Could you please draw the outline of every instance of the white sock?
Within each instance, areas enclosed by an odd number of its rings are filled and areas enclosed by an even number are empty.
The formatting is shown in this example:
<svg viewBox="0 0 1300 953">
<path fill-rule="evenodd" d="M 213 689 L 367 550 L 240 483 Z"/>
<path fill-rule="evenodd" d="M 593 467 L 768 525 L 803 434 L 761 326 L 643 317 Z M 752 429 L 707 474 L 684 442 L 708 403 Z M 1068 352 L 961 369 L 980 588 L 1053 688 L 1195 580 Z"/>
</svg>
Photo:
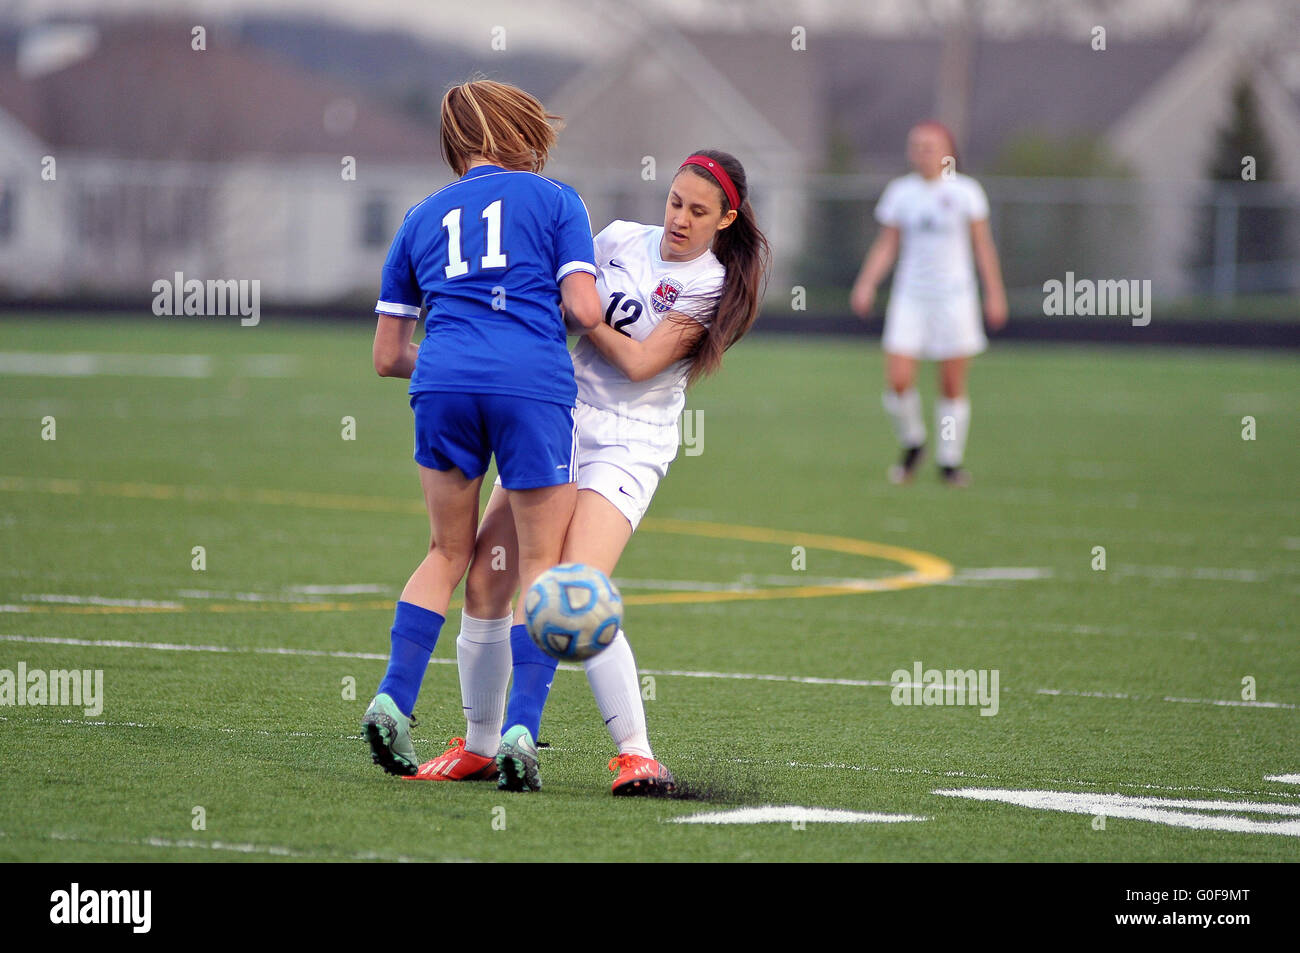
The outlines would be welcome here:
<svg viewBox="0 0 1300 953">
<path fill-rule="evenodd" d="M 480 620 L 462 611 L 462 627 L 456 641 L 457 656 L 463 708 L 467 719 L 466 750 L 482 756 L 495 755 L 499 745 L 508 685 L 512 669 L 512 654 L 510 644 L 511 616 L 495 620 Z"/>
<path fill-rule="evenodd" d="M 901 394 L 888 388 L 883 394 L 883 405 L 891 420 L 899 443 L 904 447 L 914 447 L 922 445 L 927 437 L 919 392 L 913 387 Z"/>
<path fill-rule="evenodd" d="M 589 682 L 601 715 L 620 753 L 630 753 L 653 759 L 648 739 L 644 709 L 634 655 L 621 629 L 615 640 L 604 650 L 584 663 Z"/>
<path fill-rule="evenodd" d="M 939 435 L 936 452 L 936 461 L 940 466 L 959 467 L 962 463 L 970 424 L 971 408 L 969 398 L 962 397 L 957 399 L 939 398 L 936 407 L 936 418 Z"/>
</svg>

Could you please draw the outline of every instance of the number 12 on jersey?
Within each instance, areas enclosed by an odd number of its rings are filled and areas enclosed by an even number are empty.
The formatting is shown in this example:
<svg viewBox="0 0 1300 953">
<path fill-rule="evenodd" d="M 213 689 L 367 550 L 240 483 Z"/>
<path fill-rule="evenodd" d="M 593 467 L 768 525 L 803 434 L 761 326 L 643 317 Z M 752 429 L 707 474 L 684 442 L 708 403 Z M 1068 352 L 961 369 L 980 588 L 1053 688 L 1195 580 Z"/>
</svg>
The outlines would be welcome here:
<svg viewBox="0 0 1300 953">
<path fill-rule="evenodd" d="M 487 223 L 485 231 L 486 252 L 480 259 L 480 269 L 505 268 L 508 264 L 507 255 L 501 251 L 502 219 L 502 199 L 497 199 L 482 210 L 481 216 Z M 444 270 L 446 279 L 468 274 L 470 265 L 462 258 L 461 243 L 461 218 L 463 209 L 457 208 L 448 212 L 441 222 L 448 235 L 448 251 L 449 263 Z"/>
<path fill-rule="evenodd" d="M 626 295 L 624 291 L 611 292 L 610 302 L 604 317 L 605 323 L 624 336 L 631 336 L 630 332 L 624 330 L 625 327 L 636 322 L 641 315 L 643 306 L 639 300 Z M 614 320 L 616 308 L 628 316 L 618 320 Z"/>
</svg>

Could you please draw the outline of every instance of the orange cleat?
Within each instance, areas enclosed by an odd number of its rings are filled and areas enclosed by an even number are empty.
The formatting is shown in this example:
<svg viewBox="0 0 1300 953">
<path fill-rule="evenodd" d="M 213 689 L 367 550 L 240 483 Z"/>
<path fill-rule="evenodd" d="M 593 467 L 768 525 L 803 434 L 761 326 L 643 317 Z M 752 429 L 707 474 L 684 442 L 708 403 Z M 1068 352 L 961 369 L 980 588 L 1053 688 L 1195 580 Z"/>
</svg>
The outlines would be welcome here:
<svg viewBox="0 0 1300 953">
<path fill-rule="evenodd" d="M 453 781 L 497 780 L 497 768 L 494 755 L 482 756 L 465 750 L 465 738 L 455 737 L 449 740 L 450 748 L 440 756 L 421 765 L 417 773 L 406 778 L 408 780 Z"/>
<path fill-rule="evenodd" d="M 611 786 L 611 792 L 616 796 L 633 796 L 662 795 L 670 793 L 675 789 L 675 781 L 671 772 L 656 760 L 638 755 L 623 753 L 611 759 L 608 766 L 610 770 L 616 772 L 617 776 Z"/>
</svg>

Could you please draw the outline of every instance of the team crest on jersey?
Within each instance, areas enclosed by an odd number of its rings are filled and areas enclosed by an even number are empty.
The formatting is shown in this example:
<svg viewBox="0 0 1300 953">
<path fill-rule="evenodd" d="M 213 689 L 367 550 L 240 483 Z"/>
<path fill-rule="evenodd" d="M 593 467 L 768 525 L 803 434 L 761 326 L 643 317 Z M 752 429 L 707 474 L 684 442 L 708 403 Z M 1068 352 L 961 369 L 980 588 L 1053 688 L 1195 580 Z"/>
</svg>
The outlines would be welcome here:
<svg viewBox="0 0 1300 953">
<path fill-rule="evenodd" d="M 652 296 L 652 306 L 655 312 L 662 314 L 671 310 L 680 293 L 683 289 L 683 285 L 671 278 L 661 278 Z"/>
</svg>

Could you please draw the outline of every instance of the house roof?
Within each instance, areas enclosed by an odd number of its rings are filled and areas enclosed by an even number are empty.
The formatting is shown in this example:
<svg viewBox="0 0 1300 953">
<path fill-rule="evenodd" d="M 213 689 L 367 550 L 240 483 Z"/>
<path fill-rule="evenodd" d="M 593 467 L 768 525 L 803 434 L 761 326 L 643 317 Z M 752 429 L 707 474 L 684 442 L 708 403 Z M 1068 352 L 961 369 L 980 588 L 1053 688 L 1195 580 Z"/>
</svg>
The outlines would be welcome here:
<svg viewBox="0 0 1300 953">
<path fill-rule="evenodd" d="M 578 74 L 557 97 L 557 104 L 573 110 L 576 118 L 599 104 L 618 141 L 633 135 L 636 119 L 670 121 L 656 95 L 688 99 L 709 110 L 732 138 L 742 131 L 750 149 L 798 155 L 796 165 L 814 172 L 824 167 L 832 134 L 844 140 L 863 167 L 880 170 L 902 167 L 906 133 L 915 122 L 934 115 L 942 39 L 848 34 L 809 37 L 807 51 L 792 51 L 789 35 L 781 32 L 679 32 L 659 26 L 659 40 L 641 38 L 623 55 Z M 1106 51 L 1093 51 L 1087 37 L 1074 41 L 1055 36 L 1030 36 L 1004 40 L 977 37 L 971 60 L 969 133 L 962 144 L 964 161 L 973 168 L 994 161 L 1008 139 L 1025 130 L 1061 135 L 1106 134 L 1201 38 L 1190 36 L 1126 41 L 1110 37 Z M 682 86 L 638 94 L 637 78 L 649 62 L 659 63 Z M 618 101 L 618 115 L 609 116 L 611 95 Z M 624 115 L 633 101 L 636 115 Z"/>
<path fill-rule="evenodd" d="M 1024 37 L 1008 40 L 977 38 L 973 52 L 967 141 L 963 145 L 965 162 L 975 167 L 993 160 L 1007 140 L 1025 128 L 1059 134 L 1104 133 L 1198 41 L 1196 36 L 1123 42 L 1112 35 L 1105 51 L 1093 51 L 1086 37 L 1073 42 L 1056 36 Z M 940 38 L 878 38 L 865 35 L 827 38 L 828 89 L 832 117 L 858 153 L 870 163 L 901 164 L 906 134 L 913 123 L 934 114 L 941 47 Z"/>
<path fill-rule="evenodd" d="M 394 161 L 436 161 L 439 145 L 437 128 L 427 128 L 335 81 L 317 75 L 239 41 L 234 34 L 214 28 L 208 32 L 205 52 L 191 50 L 189 22 L 117 21 L 101 26 L 97 45 L 89 55 L 61 69 L 28 79 L 20 75 L 11 60 L 0 69 L 0 105 L 50 147 L 128 158 L 225 160 L 255 156 L 355 155 Z"/>
<path fill-rule="evenodd" d="M 438 130 L 383 101 L 387 91 L 410 88 L 419 81 L 419 49 L 406 50 L 386 75 L 377 64 L 393 37 L 361 36 L 347 61 L 339 60 L 347 30 L 277 23 L 210 28 L 206 52 L 190 50 L 190 23 L 113 19 L 99 24 L 99 43 L 86 58 L 30 80 L 18 75 L 13 34 L 0 36 L 0 106 L 49 147 L 126 157 L 224 160 L 253 156 L 357 155 L 393 161 L 436 162 Z M 906 132 L 915 121 L 933 114 L 942 44 L 940 37 L 882 37 L 865 34 L 811 35 L 807 51 L 794 51 L 784 31 L 685 32 L 650 22 L 623 54 L 576 72 L 554 104 L 580 124 L 582 111 L 597 106 L 611 124 L 600 146 L 615 150 L 648 136 L 656 141 L 683 119 L 683 109 L 703 109 L 721 137 L 775 162 L 773 168 L 823 168 L 832 131 L 845 139 L 863 168 L 900 169 Z M 973 49 L 969 126 L 962 157 L 972 169 L 990 163 L 1013 135 L 1027 129 L 1065 135 L 1108 134 L 1203 37 L 1126 40 L 1111 33 L 1106 51 L 1092 51 L 1087 37 L 1031 36 L 1008 39 L 977 38 Z M 466 64 L 439 47 L 428 50 L 429 88 L 438 94 L 447 77 L 460 78 Z M 552 81 L 566 69 L 559 60 L 542 64 Z M 659 79 L 647 78 L 646 66 L 654 62 Z M 319 48 L 320 64 L 311 63 L 311 49 Z"/>
<path fill-rule="evenodd" d="M 387 30 L 359 30 L 351 24 L 326 19 L 312 20 L 297 16 L 244 16 L 238 23 L 239 37 L 253 47 L 293 62 L 309 71 L 333 76 L 344 84 L 409 109 L 423 107 L 435 118 L 444 88 L 478 74 L 520 86 L 547 102 L 550 95 L 584 64 L 575 56 L 567 57 L 530 50 L 526 43 L 513 43 L 503 50 L 490 50 L 486 42 L 477 50 L 415 32 L 397 33 Z"/>
<path fill-rule="evenodd" d="M 816 164 L 822 148 L 821 100 L 816 65 L 804 55 L 791 51 L 787 40 L 754 34 L 685 34 L 662 22 L 647 23 L 619 54 L 581 70 L 554 95 L 554 105 L 565 115 L 566 128 L 556 155 L 619 168 L 635 168 L 640 156 L 665 151 L 675 159 L 680 150 L 709 146 L 729 149 L 744 155 L 746 163 L 775 172 Z"/>
<path fill-rule="evenodd" d="M 731 94 L 760 116 L 775 138 L 816 162 L 825 148 L 824 135 L 826 107 L 824 68 L 815 52 L 792 49 L 790 34 L 779 31 L 758 33 L 692 32 L 683 35 L 714 75 L 724 77 Z"/>
</svg>

